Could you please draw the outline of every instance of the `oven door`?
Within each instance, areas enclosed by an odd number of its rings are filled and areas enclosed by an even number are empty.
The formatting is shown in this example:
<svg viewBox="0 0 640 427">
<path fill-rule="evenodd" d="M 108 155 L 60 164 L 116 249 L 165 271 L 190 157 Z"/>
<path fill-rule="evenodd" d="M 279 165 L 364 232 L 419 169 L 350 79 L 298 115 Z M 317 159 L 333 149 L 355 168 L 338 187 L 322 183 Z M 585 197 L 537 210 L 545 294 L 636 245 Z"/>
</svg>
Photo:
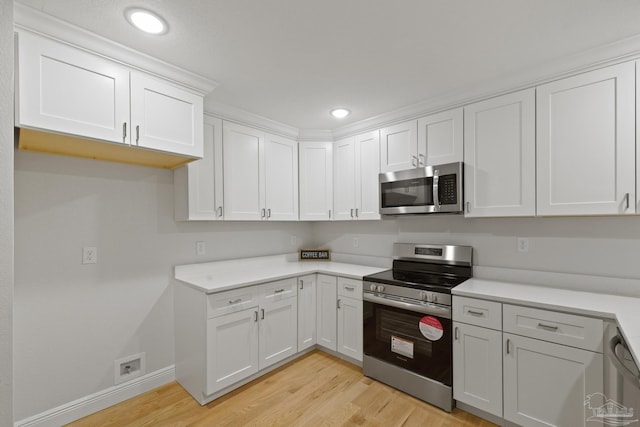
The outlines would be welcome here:
<svg viewBox="0 0 640 427">
<path fill-rule="evenodd" d="M 452 332 L 450 307 L 417 302 L 413 304 L 403 300 L 386 298 L 376 294 L 363 292 L 363 346 L 364 354 L 403 368 L 420 375 L 442 383 L 452 387 Z"/>
</svg>

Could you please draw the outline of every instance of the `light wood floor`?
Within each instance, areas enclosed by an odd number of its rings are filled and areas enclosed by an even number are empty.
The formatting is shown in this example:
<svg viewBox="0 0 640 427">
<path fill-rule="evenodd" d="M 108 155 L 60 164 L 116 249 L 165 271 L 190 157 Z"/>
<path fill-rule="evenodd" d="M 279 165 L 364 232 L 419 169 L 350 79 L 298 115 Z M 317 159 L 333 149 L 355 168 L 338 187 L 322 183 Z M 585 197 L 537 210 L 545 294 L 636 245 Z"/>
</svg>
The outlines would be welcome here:
<svg viewBox="0 0 640 427">
<path fill-rule="evenodd" d="M 487 427 L 495 425 L 457 409 L 450 414 L 362 375 L 360 368 L 320 351 L 314 351 L 204 406 L 200 406 L 178 383 L 174 382 L 94 414 L 69 425 L 74 427 L 97 426 L 305 426 L 378 426 L 382 427 L 401 426 L 442 427 Z"/>
</svg>

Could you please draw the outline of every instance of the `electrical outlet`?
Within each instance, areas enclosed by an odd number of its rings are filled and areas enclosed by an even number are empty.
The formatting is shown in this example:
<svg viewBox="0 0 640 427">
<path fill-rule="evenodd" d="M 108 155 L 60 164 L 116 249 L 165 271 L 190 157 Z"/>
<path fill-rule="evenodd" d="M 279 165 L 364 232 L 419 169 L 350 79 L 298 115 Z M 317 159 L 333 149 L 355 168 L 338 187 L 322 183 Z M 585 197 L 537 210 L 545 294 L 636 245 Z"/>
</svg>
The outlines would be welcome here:
<svg viewBox="0 0 640 427">
<path fill-rule="evenodd" d="M 82 264 L 96 264 L 97 262 L 97 248 L 95 247 L 83 247 L 82 254 Z"/>
<path fill-rule="evenodd" d="M 295 235 L 291 235 L 290 242 L 291 246 L 296 246 L 297 244 L 297 236 Z"/>
<path fill-rule="evenodd" d="M 359 241 L 358 237 L 353 237 L 353 239 L 352 243 L 354 248 L 358 248 L 359 246 Z"/>
<path fill-rule="evenodd" d="M 146 356 L 145 352 L 115 360 L 114 363 L 114 381 L 116 385 L 124 382 L 141 376 L 145 374 Z"/>
<path fill-rule="evenodd" d="M 528 252 L 529 248 L 529 239 L 527 238 L 517 238 L 517 251 L 523 253 L 524 253 Z"/>
<path fill-rule="evenodd" d="M 206 254 L 206 243 L 203 241 L 200 241 L 196 242 L 196 255 L 198 256 L 202 256 Z"/>
</svg>

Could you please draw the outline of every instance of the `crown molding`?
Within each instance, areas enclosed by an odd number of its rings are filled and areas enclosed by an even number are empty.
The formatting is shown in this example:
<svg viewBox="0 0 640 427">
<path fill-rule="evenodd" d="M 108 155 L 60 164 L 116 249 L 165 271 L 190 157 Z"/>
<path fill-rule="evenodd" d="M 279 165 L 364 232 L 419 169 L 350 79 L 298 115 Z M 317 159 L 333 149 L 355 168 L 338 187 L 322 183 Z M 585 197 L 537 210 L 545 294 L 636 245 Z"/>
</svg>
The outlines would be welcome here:
<svg viewBox="0 0 640 427">
<path fill-rule="evenodd" d="M 536 86 L 566 77 L 589 71 L 607 66 L 640 58 L 640 35 L 638 35 L 591 49 L 543 64 L 506 77 L 497 78 L 480 84 L 465 86 L 453 92 L 418 103 L 334 129 L 332 133 L 334 140 L 410 120 L 497 96 Z"/>
<path fill-rule="evenodd" d="M 152 57 L 115 42 L 19 3 L 14 3 L 14 28 L 18 30 L 26 30 L 106 58 L 130 67 L 183 86 L 200 95 L 206 95 L 215 89 L 219 85 L 215 81 Z"/>
<path fill-rule="evenodd" d="M 225 120 L 248 126 L 291 139 L 298 139 L 299 129 L 247 111 L 236 107 L 231 106 L 212 100 L 210 96 L 205 98 L 204 107 L 205 113 L 219 118 Z"/>
<path fill-rule="evenodd" d="M 300 129 L 299 132 L 298 141 L 313 142 L 331 142 L 334 140 L 333 135 L 331 130 L 311 129 Z"/>
</svg>

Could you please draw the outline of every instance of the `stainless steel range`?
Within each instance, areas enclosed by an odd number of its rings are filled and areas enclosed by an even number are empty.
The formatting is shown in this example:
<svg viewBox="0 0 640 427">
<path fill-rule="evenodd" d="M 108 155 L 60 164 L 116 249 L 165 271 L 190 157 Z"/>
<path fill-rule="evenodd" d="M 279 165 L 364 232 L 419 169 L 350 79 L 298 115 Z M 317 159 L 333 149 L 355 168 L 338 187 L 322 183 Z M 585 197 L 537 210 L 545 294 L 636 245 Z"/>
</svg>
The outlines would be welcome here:
<svg viewBox="0 0 640 427">
<path fill-rule="evenodd" d="M 453 406 L 452 389 L 452 337 L 451 314 L 451 289 L 472 276 L 472 247 L 464 246 L 395 243 L 393 269 L 362 278 L 364 282 L 363 294 L 364 308 L 363 345 L 364 349 L 363 364 L 364 374 L 450 412 Z"/>
</svg>

